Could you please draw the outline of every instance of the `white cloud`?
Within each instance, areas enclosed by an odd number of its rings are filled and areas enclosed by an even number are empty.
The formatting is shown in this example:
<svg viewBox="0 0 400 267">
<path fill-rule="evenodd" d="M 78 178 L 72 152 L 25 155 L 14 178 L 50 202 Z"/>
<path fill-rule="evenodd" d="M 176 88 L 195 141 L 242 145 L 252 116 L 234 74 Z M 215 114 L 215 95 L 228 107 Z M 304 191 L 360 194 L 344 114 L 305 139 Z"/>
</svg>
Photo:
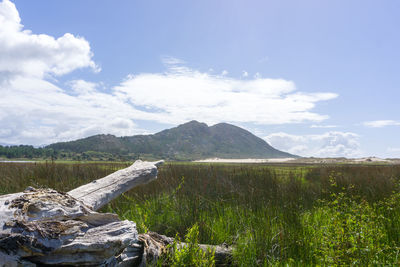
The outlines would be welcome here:
<svg viewBox="0 0 400 267">
<path fill-rule="evenodd" d="M 41 78 L 46 74 L 60 75 L 68 73 L 78 68 L 89 67 L 97 71 L 99 69 L 92 60 L 92 54 L 89 43 L 83 37 L 76 37 L 69 33 L 67 33 L 57 39 L 51 36 L 43 34 L 34 34 L 28 30 L 24 30 L 19 14 L 14 4 L 8 0 L 3 0 L 0 4 L 0 81 L 15 75 L 21 75 Z"/>
<path fill-rule="evenodd" d="M 336 128 L 339 126 L 335 125 L 318 125 L 314 124 L 309 127 L 311 128 Z"/>
<path fill-rule="evenodd" d="M 249 76 L 248 72 L 246 71 L 242 71 L 242 77 L 246 78 L 247 77 Z"/>
<path fill-rule="evenodd" d="M 246 80 L 236 79 L 220 75 L 214 75 L 197 71 L 184 66 L 174 66 L 163 73 L 144 73 L 129 77 L 118 86 L 114 87 L 116 94 L 129 100 L 134 106 L 143 108 L 148 111 L 152 110 L 147 119 L 155 120 L 161 122 L 175 124 L 184 122 L 192 119 L 196 119 L 210 124 L 223 121 L 236 122 L 251 122 L 259 124 L 275 124 L 296 123 L 308 121 L 317 122 L 327 119 L 329 116 L 311 112 L 317 102 L 334 99 L 337 95 L 333 93 L 306 93 L 297 91 L 294 82 L 281 79 L 261 79 Z"/>
<path fill-rule="evenodd" d="M 366 126 L 368 127 L 379 128 L 389 126 L 400 126 L 400 122 L 399 121 L 389 120 L 377 120 L 373 121 L 368 121 L 363 123 L 365 127 Z"/>
<path fill-rule="evenodd" d="M 24 30 L 17 10 L 14 4 L 7 0 L 0 2 L 0 122 L 2 126 L 0 133 L 0 143 L 17 144 L 21 143 L 39 145 L 57 141 L 74 139 L 98 133 L 113 133 L 119 135 L 129 135 L 141 132 L 127 114 L 133 112 L 139 116 L 141 112 L 137 110 L 114 95 L 102 93 L 98 90 L 99 85 L 81 80 L 72 81 L 67 84 L 73 89 L 71 93 L 46 80 L 50 75 L 63 75 L 76 69 L 86 67 L 98 70 L 97 66 L 92 60 L 92 54 L 89 43 L 84 39 L 67 33 L 58 39 L 44 34 L 37 35 L 28 30 Z"/>
<path fill-rule="evenodd" d="M 31 78 L 18 77 L 9 82 L 7 87 L 1 87 L 0 110 L 4 116 L 0 116 L 0 123 L 7 131 L 0 135 L 0 142 L 12 144 L 24 143 L 37 145 L 46 144 L 58 141 L 75 139 L 101 133 L 108 133 L 118 135 L 130 135 L 144 132 L 136 126 L 132 119 L 142 116 L 143 112 L 139 111 L 114 95 L 98 92 L 96 84 L 75 81 L 76 90 L 72 96 L 62 89 L 47 81 Z M 81 86 L 84 90 L 78 90 Z"/>
<path fill-rule="evenodd" d="M 228 71 L 227 70 L 223 70 L 221 74 L 222 76 L 226 76 L 228 73 Z"/>
<path fill-rule="evenodd" d="M 297 91 L 293 82 L 279 79 L 265 79 L 247 80 L 235 79 L 219 75 L 213 75 L 192 70 L 186 67 L 174 67 L 163 73 L 148 73 L 128 77 L 119 85 L 105 93 L 100 90 L 98 84 L 76 79 L 68 83 L 72 90 L 68 91 L 57 86 L 46 80 L 29 77 L 17 76 L 0 88 L 2 95 L 0 102 L 0 122 L 3 127 L 12 131 L 7 135 L 0 136 L 0 142 L 38 144 L 49 143 L 62 140 L 69 140 L 100 133 L 109 133 L 117 135 L 131 135 L 145 132 L 134 124 L 134 120 L 145 120 L 175 125 L 194 119 L 211 124 L 224 121 L 236 123 L 251 122 L 258 124 L 274 124 L 297 123 L 307 121 L 320 121 L 326 119 L 327 115 L 322 115 L 311 111 L 317 102 L 334 98 L 337 95 L 330 93 L 316 93 L 310 94 Z"/>
<path fill-rule="evenodd" d="M 361 155 L 359 140 L 359 136 L 355 133 L 347 132 L 330 131 L 320 135 L 293 135 L 281 132 L 271 134 L 265 137 L 265 140 L 273 146 L 278 149 L 302 156 L 327 157 L 357 157 Z"/>
<path fill-rule="evenodd" d="M 70 81 L 69 84 L 73 90 L 76 94 L 88 94 L 95 93 L 98 86 L 99 85 L 95 83 L 82 80 L 72 80 L 74 81 Z"/>
<path fill-rule="evenodd" d="M 62 75 L 83 67 L 99 70 L 92 59 L 92 52 L 89 44 L 83 37 L 76 37 L 68 33 L 57 39 L 51 36 L 43 34 L 38 35 L 23 29 L 18 12 L 14 4 L 7 0 L 3 0 L 0 4 L 0 126 L 0 143 L 17 144 L 21 143 L 37 145 L 80 138 L 99 133 L 108 133 L 118 135 L 130 135 L 147 132 L 135 124 L 135 120 L 145 120 L 167 124 L 178 124 L 194 119 L 211 124 L 224 121 L 233 123 L 252 122 L 258 124 L 274 124 L 297 123 L 308 121 L 318 122 L 329 117 L 312 111 L 317 103 L 337 97 L 335 93 L 306 93 L 298 91 L 291 80 L 261 78 L 245 80 L 230 78 L 226 70 L 220 75 L 214 75 L 187 68 L 182 60 L 171 57 L 163 57 L 163 61 L 167 69 L 165 73 L 145 73 L 129 76 L 117 86 L 102 91 L 102 84 L 79 80 L 74 80 L 66 83 L 65 88 L 52 82 L 53 75 Z"/>
<path fill-rule="evenodd" d="M 162 56 L 161 58 L 163 63 L 166 65 L 174 65 L 185 64 L 185 61 L 182 60 L 171 56 Z"/>
</svg>

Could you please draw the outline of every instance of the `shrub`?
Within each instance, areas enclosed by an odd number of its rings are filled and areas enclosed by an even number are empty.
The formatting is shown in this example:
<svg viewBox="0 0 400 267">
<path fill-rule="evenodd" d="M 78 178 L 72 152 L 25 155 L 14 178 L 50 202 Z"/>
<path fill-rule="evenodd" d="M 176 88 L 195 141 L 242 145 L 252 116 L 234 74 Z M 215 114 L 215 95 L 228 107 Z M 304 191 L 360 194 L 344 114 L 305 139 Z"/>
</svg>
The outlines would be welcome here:
<svg viewBox="0 0 400 267">
<path fill-rule="evenodd" d="M 201 249 L 198 244 L 199 228 L 197 224 L 194 224 L 188 231 L 185 237 L 186 244 L 182 245 L 178 236 L 177 235 L 172 245 L 169 246 L 170 252 L 162 259 L 158 262 L 158 266 L 165 266 L 163 265 L 180 267 L 189 266 L 208 267 L 215 266 L 214 254 L 215 252 L 210 249 L 206 252 Z"/>
</svg>

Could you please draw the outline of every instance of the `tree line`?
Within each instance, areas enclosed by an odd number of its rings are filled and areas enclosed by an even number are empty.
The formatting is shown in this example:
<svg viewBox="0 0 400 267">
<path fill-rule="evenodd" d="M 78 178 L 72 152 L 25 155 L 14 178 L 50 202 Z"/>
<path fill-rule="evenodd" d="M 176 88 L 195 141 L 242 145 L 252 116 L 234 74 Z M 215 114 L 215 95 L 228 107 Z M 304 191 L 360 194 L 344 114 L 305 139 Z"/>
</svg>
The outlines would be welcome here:
<svg viewBox="0 0 400 267">
<path fill-rule="evenodd" d="M 80 153 L 75 152 L 67 150 L 56 150 L 52 148 L 36 148 L 30 145 L 6 146 L 0 146 L 0 158 L 15 159 L 35 159 L 68 160 L 89 161 L 93 160 L 102 161 L 124 161 L 133 159 L 138 158 L 138 155 L 124 155 L 117 153 L 116 154 L 103 152 L 93 151 L 87 151 Z"/>
<path fill-rule="evenodd" d="M 0 146 L 0 157 L 4 157 L 9 159 L 16 158 L 25 158 L 29 159 L 36 158 L 53 158 L 57 156 L 58 152 L 53 149 L 49 148 L 36 148 L 32 146 L 28 145 L 20 145 L 18 146 Z"/>
</svg>

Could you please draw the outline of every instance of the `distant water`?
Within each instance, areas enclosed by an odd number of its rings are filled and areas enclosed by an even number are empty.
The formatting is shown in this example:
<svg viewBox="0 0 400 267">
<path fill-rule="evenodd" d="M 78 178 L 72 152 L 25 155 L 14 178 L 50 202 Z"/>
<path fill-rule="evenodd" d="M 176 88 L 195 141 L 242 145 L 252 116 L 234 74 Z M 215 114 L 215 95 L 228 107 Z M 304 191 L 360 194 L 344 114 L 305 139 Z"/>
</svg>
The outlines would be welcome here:
<svg viewBox="0 0 400 267">
<path fill-rule="evenodd" d="M 0 163 L 35 163 L 35 161 L 25 161 L 11 160 L 10 161 L 6 160 L 0 160 Z"/>
</svg>

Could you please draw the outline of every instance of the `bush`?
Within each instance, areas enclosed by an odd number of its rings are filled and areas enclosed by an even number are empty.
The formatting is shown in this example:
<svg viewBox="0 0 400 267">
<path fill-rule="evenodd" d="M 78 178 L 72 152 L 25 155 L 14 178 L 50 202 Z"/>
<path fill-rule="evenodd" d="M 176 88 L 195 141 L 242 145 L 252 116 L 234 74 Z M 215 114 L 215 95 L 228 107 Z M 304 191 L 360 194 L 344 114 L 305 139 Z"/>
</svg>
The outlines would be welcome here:
<svg viewBox="0 0 400 267">
<path fill-rule="evenodd" d="M 305 243 L 309 246 L 309 250 L 312 254 L 312 261 L 319 265 L 361 265 L 365 266 L 370 265 L 393 263 L 386 253 L 389 248 L 388 243 L 387 236 L 384 230 L 383 217 L 378 215 L 373 207 L 367 201 L 353 197 L 351 198 L 343 192 L 338 193 L 332 193 L 332 201 L 321 201 L 321 207 L 315 209 L 311 211 L 304 213 L 302 217 L 302 223 L 305 231 L 305 235 L 309 240 Z"/>
<path fill-rule="evenodd" d="M 159 266 L 174 266 L 178 267 L 191 266 L 208 267 L 215 266 L 214 253 L 215 252 L 210 249 L 206 252 L 201 249 L 198 244 L 199 228 L 197 224 L 194 224 L 188 231 L 185 237 L 186 244 L 182 246 L 179 238 L 177 235 L 173 244 L 169 246 L 170 252 L 162 259 L 158 263 Z"/>
</svg>

